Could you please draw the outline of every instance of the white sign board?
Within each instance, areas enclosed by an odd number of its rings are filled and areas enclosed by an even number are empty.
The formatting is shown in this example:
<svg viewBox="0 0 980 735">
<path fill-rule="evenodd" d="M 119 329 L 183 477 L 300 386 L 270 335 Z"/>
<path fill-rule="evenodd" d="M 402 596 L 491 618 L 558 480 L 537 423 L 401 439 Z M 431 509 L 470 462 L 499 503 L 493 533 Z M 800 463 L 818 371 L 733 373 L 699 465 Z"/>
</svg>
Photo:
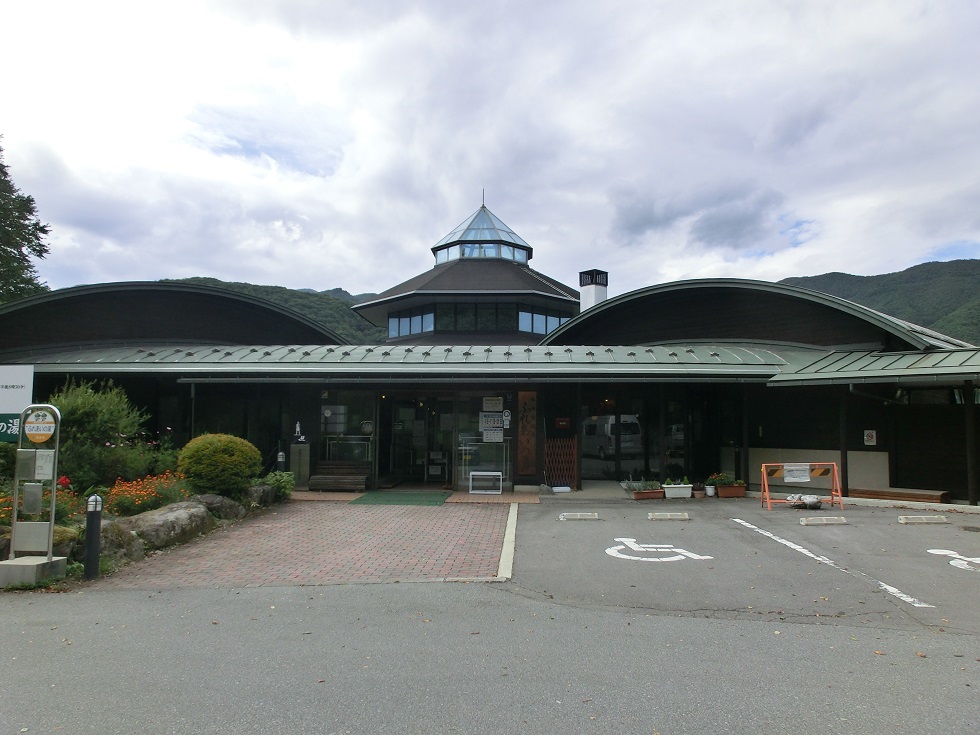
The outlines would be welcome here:
<svg viewBox="0 0 980 735">
<path fill-rule="evenodd" d="M 483 411 L 499 412 L 503 410 L 503 396 L 498 396 L 496 397 L 483 397 Z"/>
<path fill-rule="evenodd" d="M 797 483 L 810 482 L 810 467 L 809 463 L 785 463 L 783 466 L 783 480 L 788 483 L 792 482 Z"/>
<path fill-rule="evenodd" d="M 16 365 L 1 365 L 0 370 L 0 414 L 14 413 L 19 415 L 24 409 L 32 403 L 34 368 L 33 365 L 24 366 Z"/>
<path fill-rule="evenodd" d="M 19 437 L 21 412 L 32 403 L 34 366 L 2 365 L 0 369 L 0 442 L 16 443 Z"/>
<path fill-rule="evenodd" d="M 479 426 L 481 430 L 497 428 L 503 428 L 503 416 L 502 412 L 480 412 L 479 417 Z"/>
</svg>

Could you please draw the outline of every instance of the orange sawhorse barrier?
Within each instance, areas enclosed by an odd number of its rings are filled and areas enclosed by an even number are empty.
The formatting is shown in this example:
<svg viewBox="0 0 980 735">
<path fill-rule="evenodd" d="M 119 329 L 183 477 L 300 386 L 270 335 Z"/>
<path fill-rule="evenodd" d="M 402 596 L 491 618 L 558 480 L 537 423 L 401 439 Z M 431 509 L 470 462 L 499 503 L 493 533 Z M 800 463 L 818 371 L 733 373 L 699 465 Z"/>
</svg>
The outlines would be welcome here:
<svg viewBox="0 0 980 735">
<path fill-rule="evenodd" d="M 775 499 L 771 497 L 769 482 L 770 478 L 786 478 L 788 469 L 791 474 L 802 476 L 804 472 L 810 477 L 830 477 L 831 484 L 830 493 L 830 504 L 832 508 L 836 502 L 843 511 L 843 504 L 839 471 L 836 463 L 830 462 L 811 462 L 809 463 L 783 463 L 763 464 L 761 473 L 762 477 L 762 490 L 761 494 L 762 504 L 767 505 L 767 510 L 771 510 L 772 504 L 795 502 L 782 499 Z"/>
</svg>

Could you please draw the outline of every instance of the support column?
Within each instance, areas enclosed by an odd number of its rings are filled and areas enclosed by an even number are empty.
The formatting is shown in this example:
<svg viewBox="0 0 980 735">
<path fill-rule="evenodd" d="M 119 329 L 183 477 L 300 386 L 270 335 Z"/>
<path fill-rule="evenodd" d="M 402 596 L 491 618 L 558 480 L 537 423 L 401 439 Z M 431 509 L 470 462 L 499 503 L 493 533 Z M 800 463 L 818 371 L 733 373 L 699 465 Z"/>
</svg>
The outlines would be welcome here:
<svg viewBox="0 0 980 735">
<path fill-rule="evenodd" d="M 844 385 L 842 390 L 839 407 L 839 443 L 840 459 L 839 466 L 842 497 L 849 497 L 848 462 L 847 431 L 848 427 L 847 414 L 848 407 L 849 385 Z"/>
<path fill-rule="evenodd" d="M 737 449 L 738 453 L 736 468 L 737 472 L 737 479 L 743 479 L 748 487 L 750 478 L 749 469 L 750 439 L 749 410 L 749 398 L 748 394 L 749 388 L 748 384 L 742 384 L 742 402 L 741 411 L 742 415 L 741 420 L 742 428 L 741 447 Z"/>
<path fill-rule="evenodd" d="M 976 427 L 976 410 L 975 389 L 973 381 L 966 381 L 963 387 L 965 415 L 965 434 L 966 456 L 967 486 L 967 494 L 969 505 L 978 505 L 978 479 Z"/>
</svg>

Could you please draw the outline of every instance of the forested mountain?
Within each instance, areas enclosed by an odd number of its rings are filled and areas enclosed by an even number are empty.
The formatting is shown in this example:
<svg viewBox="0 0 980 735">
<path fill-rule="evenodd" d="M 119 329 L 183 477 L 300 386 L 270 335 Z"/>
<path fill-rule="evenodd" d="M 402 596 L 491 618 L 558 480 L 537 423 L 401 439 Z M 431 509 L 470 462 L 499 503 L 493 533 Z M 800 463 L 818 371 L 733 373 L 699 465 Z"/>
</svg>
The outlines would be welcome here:
<svg viewBox="0 0 980 735">
<path fill-rule="evenodd" d="M 976 345 L 980 342 L 980 259 L 920 264 L 900 272 L 873 276 L 856 276 L 837 272 L 814 276 L 783 279 L 780 283 L 797 286 L 837 296 Z M 386 330 L 373 326 L 349 308 L 353 304 L 368 300 L 377 294 L 352 295 L 340 287 L 320 292 L 222 281 L 211 278 L 187 278 L 179 281 L 225 288 L 270 301 L 290 308 L 325 326 L 355 344 L 380 344 L 386 336 Z"/>
<path fill-rule="evenodd" d="M 900 272 L 871 276 L 857 276 L 836 272 L 816 276 L 787 278 L 779 282 L 837 296 L 890 315 L 968 342 L 980 346 L 980 259 L 923 263 Z"/>
</svg>

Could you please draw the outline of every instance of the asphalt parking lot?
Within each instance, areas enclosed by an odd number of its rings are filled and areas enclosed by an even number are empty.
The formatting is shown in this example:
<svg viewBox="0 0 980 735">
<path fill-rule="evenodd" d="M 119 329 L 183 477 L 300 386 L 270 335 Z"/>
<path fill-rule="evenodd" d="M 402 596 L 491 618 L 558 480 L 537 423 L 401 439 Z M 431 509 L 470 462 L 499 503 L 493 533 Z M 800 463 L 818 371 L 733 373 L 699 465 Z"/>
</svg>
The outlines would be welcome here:
<svg viewBox="0 0 980 735">
<path fill-rule="evenodd" d="M 902 524 L 899 516 L 935 516 L 938 512 L 848 505 L 843 509 L 803 511 L 783 505 L 766 512 L 755 498 L 657 502 L 521 506 L 519 517 L 513 583 L 526 593 L 565 603 L 646 610 L 652 613 L 730 619 L 781 620 L 803 623 L 839 623 L 901 629 L 920 629 L 924 626 L 973 634 L 980 632 L 976 603 L 980 589 L 980 561 L 980 537 L 980 515 L 943 510 L 947 524 Z M 843 517 L 847 525 L 801 525 L 800 518 Z M 648 512 L 687 512 L 691 520 L 648 520 Z M 600 520 L 558 520 L 562 512 L 597 513 Z M 955 556 L 930 551 L 954 552 Z"/>
</svg>

